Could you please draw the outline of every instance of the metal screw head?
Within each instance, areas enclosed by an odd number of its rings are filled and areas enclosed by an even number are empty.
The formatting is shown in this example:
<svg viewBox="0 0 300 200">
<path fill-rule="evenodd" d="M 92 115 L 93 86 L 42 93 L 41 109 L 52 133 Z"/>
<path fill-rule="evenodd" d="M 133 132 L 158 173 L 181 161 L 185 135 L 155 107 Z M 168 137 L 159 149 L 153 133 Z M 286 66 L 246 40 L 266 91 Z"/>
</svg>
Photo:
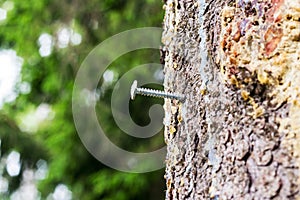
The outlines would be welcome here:
<svg viewBox="0 0 300 200">
<path fill-rule="evenodd" d="M 137 82 L 135 79 L 134 82 L 132 84 L 130 92 L 131 96 L 131 99 L 134 100 L 136 95 L 137 86 Z"/>
</svg>

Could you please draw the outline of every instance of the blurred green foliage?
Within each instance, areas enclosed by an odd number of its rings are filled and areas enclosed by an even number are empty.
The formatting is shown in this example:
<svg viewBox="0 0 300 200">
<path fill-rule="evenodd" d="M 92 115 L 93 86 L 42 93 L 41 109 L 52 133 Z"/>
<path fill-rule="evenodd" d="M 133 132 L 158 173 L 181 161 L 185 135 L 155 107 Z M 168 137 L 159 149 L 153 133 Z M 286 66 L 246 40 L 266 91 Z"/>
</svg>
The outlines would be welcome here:
<svg viewBox="0 0 300 200">
<path fill-rule="evenodd" d="M 39 190 L 44 200 L 54 189 L 59 183 L 66 184 L 73 193 L 73 199 L 91 200 L 96 199 L 162 199 L 164 195 L 164 189 L 163 170 L 144 174 L 134 174 L 118 172 L 103 165 L 89 154 L 82 144 L 75 130 L 71 108 L 73 83 L 78 69 L 83 60 L 94 47 L 107 38 L 122 31 L 139 27 L 153 26 L 161 27 L 163 17 L 162 2 L 153 0 L 91 0 L 87 1 L 71 0 L 11 0 L 14 4 L 14 8 L 7 13 L 7 19 L 0 24 L 0 49 L 14 49 L 24 60 L 22 68 L 22 81 L 30 83 L 31 87 L 31 92 L 27 94 L 20 94 L 14 102 L 7 103 L 0 112 L 1 156 L 6 155 L 13 150 L 20 152 L 22 161 L 22 172 L 27 168 L 35 168 L 37 160 L 42 159 L 47 161 L 49 169 L 47 178 L 39 183 Z M 150 140 L 138 140 L 127 136 L 115 125 L 110 109 L 110 98 L 114 83 L 120 76 L 131 68 L 140 64 L 154 62 L 159 63 L 159 50 L 145 50 L 131 53 L 120 58 L 109 67 L 118 76 L 111 85 L 107 85 L 96 108 L 104 116 L 105 128 L 113 135 L 109 136 L 121 147 L 136 151 L 144 151 L 144 147 L 156 149 L 163 145 L 162 133 Z M 62 27 L 68 27 L 82 35 L 82 42 L 78 45 L 69 45 L 65 48 L 60 48 L 54 45 L 51 54 L 45 58 L 40 55 L 38 40 L 42 33 L 46 33 L 57 39 L 57 31 Z M 42 104 L 50 105 L 56 116 L 48 122 L 41 125 L 35 133 L 24 133 L 19 129 L 20 119 L 32 108 L 36 108 Z M 153 103 L 162 103 L 162 100 L 149 100 L 146 105 L 142 98 L 138 97 L 134 104 L 135 110 L 132 109 L 132 117 L 139 124 L 146 125 L 149 121 L 147 111 L 141 112 L 142 108 L 148 107 Z M 5 198 L 18 188 L 22 179 L 22 173 L 16 177 L 9 177 L 9 190 Z M 8 1 L 0 0 L 0 7 Z M 100 90 L 103 81 L 99 83 Z M 136 145 L 139 141 L 142 145 Z"/>
</svg>

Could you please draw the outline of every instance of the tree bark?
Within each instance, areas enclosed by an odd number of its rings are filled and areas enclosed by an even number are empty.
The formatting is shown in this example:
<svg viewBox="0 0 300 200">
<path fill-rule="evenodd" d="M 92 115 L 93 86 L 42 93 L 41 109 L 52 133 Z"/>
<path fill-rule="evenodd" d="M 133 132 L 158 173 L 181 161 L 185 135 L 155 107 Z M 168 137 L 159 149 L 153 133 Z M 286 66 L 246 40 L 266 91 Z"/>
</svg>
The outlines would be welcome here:
<svg viewBox="0 0 300 200">
<path fill-rule="evenodd" d="M 165 141 L 167 145 L 166 171 L 165 176 L 167 188 L 166 199 L 300 199 L 299 191 L 300 187 L 299 171 L 300 163 L 300 0 L 294 0 L 197 0 L 166 0 L 164 7 L 165 11 L 162 55 L 165 77 L 164 86 L 167 91 L 185 94 L 186 99 L 183 103 L 173 100 L 165 100 Z"/>
</svg>

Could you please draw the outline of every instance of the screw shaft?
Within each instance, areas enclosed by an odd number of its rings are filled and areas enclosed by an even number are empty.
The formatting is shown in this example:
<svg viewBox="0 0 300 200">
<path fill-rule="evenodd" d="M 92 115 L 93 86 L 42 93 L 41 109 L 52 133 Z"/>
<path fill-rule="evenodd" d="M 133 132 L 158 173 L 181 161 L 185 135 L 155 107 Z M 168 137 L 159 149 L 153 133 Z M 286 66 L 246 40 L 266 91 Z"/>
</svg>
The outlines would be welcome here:
<svg viewBox="0 0 300 200">
<path fill-rule="evenodd" d="M 161 98 L 167 98 L 174 99 L 182 101 L 184 100 L 184 97 L 181 95 L 171 93 L 157 90 L 145 88 L 136 88 L 136 94 L 140 94 L 141 95 L 154 97 Z"/>
</svg>

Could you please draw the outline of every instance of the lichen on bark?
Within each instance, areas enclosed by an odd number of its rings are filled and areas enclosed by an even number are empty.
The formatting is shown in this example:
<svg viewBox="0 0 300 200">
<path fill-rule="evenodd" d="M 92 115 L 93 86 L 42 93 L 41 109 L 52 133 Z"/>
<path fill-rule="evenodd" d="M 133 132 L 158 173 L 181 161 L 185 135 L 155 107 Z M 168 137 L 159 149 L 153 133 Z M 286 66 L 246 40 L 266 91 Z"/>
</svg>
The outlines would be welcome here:
<svg viewBox="0 0 300 200">
<path fill-rule="evenodd" d="M 165 139 L 168 150 L 166 161 L 166 180 L 167 186 L 166 199 L 294 199 L 299 196 L 300 112 L 300 66 L 299 62 L 300 52 L 300 2 L 289 0 L 216 1 L 194 0 L 167 0 L 164 6 L 165 12 L 163 40 L 163 58 L 165 77 L 164 85 L 166 90 L 183 94 L 187 97 L 184 103 L 166 100 L 165 105 Z"/>
</svg>

